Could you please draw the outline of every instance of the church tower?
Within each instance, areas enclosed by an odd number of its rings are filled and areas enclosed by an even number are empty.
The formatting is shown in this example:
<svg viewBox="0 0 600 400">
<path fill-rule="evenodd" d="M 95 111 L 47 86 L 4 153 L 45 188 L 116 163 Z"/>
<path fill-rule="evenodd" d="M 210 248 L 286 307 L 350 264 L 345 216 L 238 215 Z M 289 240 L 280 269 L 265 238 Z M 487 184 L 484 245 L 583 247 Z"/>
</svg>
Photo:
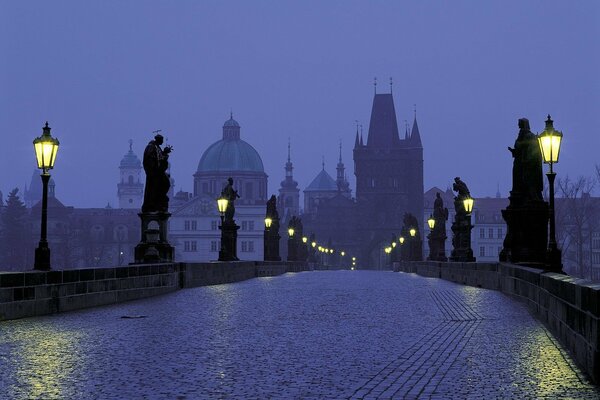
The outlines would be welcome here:
<svg viewBox="0 0 600 400">
<path fill-rule="evenodd" d="M 117 195 L 118 196 L 119 208 L 130 209 L 141 209 L 144 187 L 141 176 L 142 168 L 140 160 L 135 154 L 132 149 L 133 141 L 129 139 L 129 150 L 122 159 L 119 166 L 120 174 L 120 181 L 117 186 L 118 190 Z"/>
<path fill-rule="evenodd" d="M 408 212 L 421 221 L 423 213 L 423 150 L 415 113 L 411 135 L 400 140 L 392 93 L 376 94 L 374 96 L 367 140 L 365 145 L 361 137 L 357 136 L 353 153 L 354 157 L 356 182 L 356 198 L 358 206 L 358 234 L 363 247 L 361 251 L 363 259 L 377 260 L 381 243 L 388 243 L 391 236 L 400 234 L 404 214 Z M 421 225 L 419 232 L 425 231 Z"/>
<path fill-rule="evenodd" d="M 285 166 L 285 178 L 282 182 L 279 190 L 278 207 L 280 215 L 279 216 L 281 221 L 287 221 L 293 216 L 299 216 L 299 192 L 298 183 L 293 178 L 293 166 L 291 160 L 291 153 L 290 144 L 288 141 L 288 157 Z"/>
</svg>

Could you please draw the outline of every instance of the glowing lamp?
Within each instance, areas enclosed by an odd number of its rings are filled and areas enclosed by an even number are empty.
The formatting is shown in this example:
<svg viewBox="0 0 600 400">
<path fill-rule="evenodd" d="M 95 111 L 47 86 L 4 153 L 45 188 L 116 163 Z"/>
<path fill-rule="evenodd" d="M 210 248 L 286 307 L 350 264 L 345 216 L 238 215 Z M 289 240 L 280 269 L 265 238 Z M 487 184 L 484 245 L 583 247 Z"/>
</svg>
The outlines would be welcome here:
<svg viewBox="0 0 600 400">
<path fill-rule="evenodd" d="M 339 254 L 341 254 L 341 256 L 345 256 L 345 252 L 343 251 Z"/>
<path fill-rule="evenodd" d="M 295 232 L 294 228 L 290 227 L 289 229 L 288 227 L 288 234 L 291 238 L 292 237 L 294 236 L 294 232 Z"/>
<path fill-rule="evenodd" d="M 395 241 L 391 243 L 392 247 L 393 248 L 394 248 L 398 245 L 397 244 Z"/>
<path fill-rule="evenodd" d="M 314 241 L 311 243 L 311 245 L 314 249 L 315 248 L 317 243 Z"/>
<path fill-rule="evenodd" d="M 463 202 L 466 213 L 469 214 L 472 212 L 474 202 L 473 198 L 469 198 L 471 197 L 464 199 Z"/>
<path fill-rule="evenodd" d="M 415 228 L 411 228 L 409 231 L 411 237 L 415 237 L 416 233 L 416 229 Z"/>
<path fill-rule="evenodd" d="M 35 139 L 33 142 L 37 160 L 38 168 L 43 170 L 43 173 L 47 173 L 47 171 L 53 168 L 55 161 L 59 145 L 59 142 L 57 138 L 53 138 L 50 133 L 51 128 L 48 125 L 47 121 L 44 128 L 43 126 L 43 134 Z"/>
<path fill-rule="evenodd" d="M 558 161 L 560 148 L 563 135 L 562 132 L 556 131 L 553 126 L 553 122 L 548 114 L 548 118 L 545 123 L 546 123 L 545 130 L 538 136 L 538 140 L 540 147 L 544 163 L 549 164 L 557 163 Z"/>
<path fill-rule="evenodd" d="M 404 243 L 405 239 L 402 235 L 400 238 L 399 236 L 399 241 L 401 245 Z"/>
<path fill-rule="evenodd" d="M 435 220 L 431 214 L 429 218 L 427 221 L 429 228 L 433 230 L 435 226 Z"/>
<path fill-rule="evenodd" d="M 384 249 L 385 253 L 389 254 L 391 251 L 391 247 L 387 247 Z"/>
<path fill-rule="evenodd" d="M 265 226 L 268 230 L 271 227 L 272 223 L 273 222 L 271 218 L 267 217 L 266 219 L 265 217 L 264 224 L 265 222 Z"/>
<path fill-rule="evenodd" d="M 353 262 L 356 261 L 356 257 L 352 257 L 352 260 Z"/>
<path fill-rule="evenodd" d="M 302 237 L 302 241 L 303 243 L 307 243 L 308 239 L 307 237 Z"/>
<path fill-rule="evenodd" d="M 218 210 L 222 217 L 223 217 L 227 209 L 228 205 L 228 199 L 227 199 L 224 197 L 219 197 L 221 198 L 217 199 Z"/>
<path fill-rule="evenodd" d="M 333 251 L 335 250 L 331 249 L 328 251 L 332 254 L 335 252 Z"/>
</svg>

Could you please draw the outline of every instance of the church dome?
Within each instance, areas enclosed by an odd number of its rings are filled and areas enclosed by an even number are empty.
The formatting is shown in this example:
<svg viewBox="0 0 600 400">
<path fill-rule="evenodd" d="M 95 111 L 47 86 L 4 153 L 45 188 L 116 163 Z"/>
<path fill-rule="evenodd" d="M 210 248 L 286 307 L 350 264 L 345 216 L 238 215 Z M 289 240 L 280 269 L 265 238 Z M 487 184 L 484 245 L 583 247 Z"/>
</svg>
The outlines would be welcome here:
<svg viewBox="0 0 600 400">
<path fill-rule="evenodd" d="M 134 152 L 132 150 L 133 141 L 130 140 L 129 145 L 130 145 L 129 150 L 124 156 L 121 161 L 120 164 L 120 168 L 141 168 L 141 162 Z"/>
<path fill-rule="evenodd" d="M 223 139 L 218 141 L 210 146 L 204 153 L 199 162 L 197 170 L 198 173 L 207 172 L 244 171 L 265 173 L 262 160 L 257 151 L 248 143 L 240 139 L 240 125 L 232 117 L 223 125 Z"/>
</svg>

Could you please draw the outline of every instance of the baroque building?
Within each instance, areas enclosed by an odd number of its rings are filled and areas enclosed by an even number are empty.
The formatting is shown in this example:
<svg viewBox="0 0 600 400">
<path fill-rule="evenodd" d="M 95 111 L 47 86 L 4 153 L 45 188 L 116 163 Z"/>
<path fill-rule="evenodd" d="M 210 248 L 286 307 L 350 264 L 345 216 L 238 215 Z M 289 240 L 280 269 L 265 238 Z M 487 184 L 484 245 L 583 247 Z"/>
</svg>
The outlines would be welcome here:
<svg viewBox="0 0 600 400">
<path fill-rule="evenodd" d="M 264 220 L 267 197 L 267 175 L 264 171 L 262 159 L 256 150 L 240 137 L 241 126 L 232 116 L 223 125 L 222 138 L 208 147 L 201 157 L 194 178 L 194 188 L 191 200 L 184 202 L 173 211 L 169 224 L 169 240 L 175 248 L 175 258 L 179 261 L 195 262 L 217 260 L 220 247 L 220 218 L 216 205 L 216 200 L 219 196 L 229 177 L 233 178 L 234 186 L 240 197 L 235 203 L 236 211 L 234 219 L 239 227 L 237 245 L 237 255 L 242 260 L 263 260 L 263 244 Z M 185 193 L 177 193 L 176 199 L 185 198 Z"/>
<path fill-rule="evenodd" d="M 142 177 L 142 166 L 140 160 L 133 151 L 133 141 L 129 140 L 129 151 L 125 154 L 120 163 L 119 169 L 120 173 L 120 180 L 117 186 L 117 193 L 119 208 L 126 209 L 135 209 L 140 210 L 143 201 L 144 185 Z"/>
</svg>

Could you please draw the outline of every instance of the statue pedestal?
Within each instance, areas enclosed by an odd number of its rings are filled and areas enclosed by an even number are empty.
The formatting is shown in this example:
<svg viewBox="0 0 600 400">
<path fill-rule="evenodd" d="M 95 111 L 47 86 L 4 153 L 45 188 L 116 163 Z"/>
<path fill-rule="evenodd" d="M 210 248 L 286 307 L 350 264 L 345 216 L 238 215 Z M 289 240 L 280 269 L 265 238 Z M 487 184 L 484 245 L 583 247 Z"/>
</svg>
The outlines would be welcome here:
<svg viewBox="0 0 600 400">
<path fill-rule="evenodd" d="M 143 213 L 138 214 L 141 219 L 141 242 L 135 247 L 134 256 L 134 264 L 172 262 L 173 260 L 174 248 L 168 242 L 168 220 L 171 214 L 164 212 L 157 212 Z"/>
<path fill-rule="evenodd" d="M 529 265 L 533 267 L 544 268 L 547 261 L 548 243 L 548 206 L 546 202 L 542 201 L 531 201 L 526 204 L 515 206 L 515 202 L 511 195 L 511 204 L 504 210 L 502 210 L 502 215 L 507 224 L 507 232 L 500 255 L 500 261 Z"/>
<path fill-rule="evenodd" d="M 448 259 L 445 253 L 445 239 L 446 241 L 445 228 L 444 233 L 440 235 L 439 233 L 435 231 L 435 230 L 428 235 L 428 243 L 430 251 L 429 255 L 428 260 L 446 262 Z"/>
<path fill-rule="evenodd" d="M 452 241 L 453 245 L 453 249 L 451 253 L 450 261 L 457 262 L 476 262 L 471 246 L 471 231 L 473 227 L 471 223 L 471 217 L 463 211 L 456 213 L 454 221 L 452 225 L 453 237 Z M 459 207 L 462 207 L 462 201 L 455 200 L 455 209 L 459 211 Z"/>
<path fill-rule="evenodd" d="M 221 236 L 221 248 L 219 252 L 219 257 L 218 261 L 238 261 L 239 259 L 237 256 L 237 231 L 241 228 L 236 225 L 234 220 L 224 220 L 219 228 L 222 231 Z"/>
<path fill-rule="evenodd" d="M 281 258 L 279 254 L 279 244 L 280 236 L 277 232 L 273 232 L 269 230 L 265 230 L 264 237 L 264 261 L 281 261 Z"/>
</svg>

